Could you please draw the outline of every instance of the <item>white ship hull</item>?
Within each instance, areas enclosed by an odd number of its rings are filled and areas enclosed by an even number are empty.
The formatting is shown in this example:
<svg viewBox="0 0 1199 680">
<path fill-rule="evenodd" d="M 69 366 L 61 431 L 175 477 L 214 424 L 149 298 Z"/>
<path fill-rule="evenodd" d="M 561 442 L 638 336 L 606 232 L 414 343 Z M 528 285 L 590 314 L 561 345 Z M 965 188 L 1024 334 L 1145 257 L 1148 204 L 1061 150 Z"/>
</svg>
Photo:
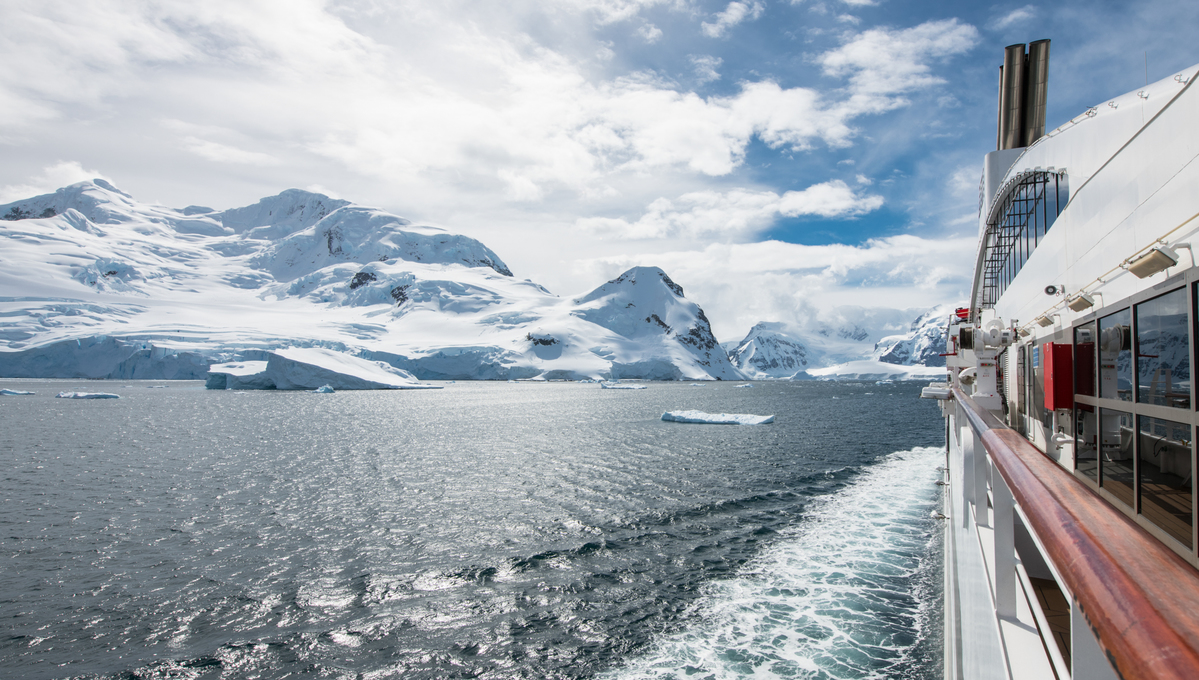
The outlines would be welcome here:
<svg viewBox="0 0 1199 680">
<path fill-rule="evenodd" d="M 1199 245 L 1199 90 L 1196 66 L 1088 110 L 1028 145 L 987 154 L 980 191 L 980 240 L 972 299 L 951 322 L 947 383 L 928 387 L 925 397 L 940 399 L 947 424 L 945 519 L 946 678 L 1199 678 L 1199 539 L 1194 494 L 1199 415 L 1192 372 L 1197 345 L 1199 276 L 1192 245 Z"/>
</svg>

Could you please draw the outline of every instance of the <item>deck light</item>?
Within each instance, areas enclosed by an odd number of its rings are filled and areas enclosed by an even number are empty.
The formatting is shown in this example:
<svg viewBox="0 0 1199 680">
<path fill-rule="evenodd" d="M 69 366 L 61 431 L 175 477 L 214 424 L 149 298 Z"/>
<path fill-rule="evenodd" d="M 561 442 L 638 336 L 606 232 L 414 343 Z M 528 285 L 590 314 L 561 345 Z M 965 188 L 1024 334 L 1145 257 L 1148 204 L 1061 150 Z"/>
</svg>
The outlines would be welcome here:
<svg viewBox="0 0 1199 680">
<path fill-rule="evenodd" d="M 1178 264 L 1178 256 L 1173 250 L 1165 246 L 1161 246 L 1151 250 L 1128 264 L 1128 270 L 1139 278 L 1143 279 Z"/>
<path fill-rule="evenodd" d="M 1051 317 L 1043 315 L 1036 318 L 1035 320 L 1040 326 L 1044 327 L 1048 327 L 1053 325 L 1053 321 Z"/>
<path fill-rule="evenodd" d="M 1019 333 L 1021 337 L 1029 337 L 1032 333 L 1030 329 L 1026 327 L 1019 329 Z"/>
<path fill-rule="evenodd" d="M 1067 301 L 1067 306 L 1073 311 L 1080 312 L 1093 306 L 1094 304 L 1094 300 L 1091 296 L 1084 293 L 1079 293 Z"/>
</svg>

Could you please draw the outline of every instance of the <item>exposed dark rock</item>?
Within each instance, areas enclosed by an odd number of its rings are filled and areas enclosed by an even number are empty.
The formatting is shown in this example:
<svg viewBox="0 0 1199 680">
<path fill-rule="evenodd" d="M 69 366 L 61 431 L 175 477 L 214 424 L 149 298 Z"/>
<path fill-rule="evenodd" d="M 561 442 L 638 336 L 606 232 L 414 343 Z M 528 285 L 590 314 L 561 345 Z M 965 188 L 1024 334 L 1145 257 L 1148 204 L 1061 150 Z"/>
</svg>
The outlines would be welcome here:
<svg viewBox="0 0 1199 680">
<path fill-rule="evenodd" d="M 669 276 L 663 273 L 662 278 L 663 283 L 679 297 L 684 297 L 683 288 L 671 280 Z"/>
<path fill-rule="evenodd" d="M 711 331 L 710 323 L 702 309 L 699 309 L 697 315 L 698 323 L 689 329 L 686 334 L 677 335 L 677 339 L 681 342 L 701 349 L 710 350 L 718 346 L 718 343 Z"/>
<path fill-rule="evenodd" d="M 409 287 L 408 285 L 400 285 L 391 289 L 390 294 L 392 298 L 396 301 L 397 305 L 400 305 L 404 303 L 409 299 L 406 292 Z"/>
<path fill-rule="evenodd" d="M 660 327 L 664 329 L 664 332 L 669 333 L 672 331 L 671 327 L 664 322 L 656 313 L 654 313 L 644 319 L 648 323 L 657 323 Z"/>
<path fill-rule="evenodd" d="M 557 339 L 551 336 L 535 336 L 531 333 L 528 333 L 525 338 L 535 345 L 550 346 L 558 343 Z"/>
<path fill-rule="evenodd" d="M 357 272 L 354 276 L 349 285 L 350 290 L 354 290 L 370 282 L 377 280 L 376 274 L 369 272 Z"/>
<path fill-rule="evenodd" d="M 43 218 L 48 218 L 56 216 L 58 214 L 54 208 L 47 208 L 43 210 L 39 217 L 45 219 Z"/>
<path fill-rule="evenodd" d="M 20 208 L 16 206 L 10 208 L 9 212 L 4 215 L 2 219 L 9 221 L 14 221 L 28 219 L 33 216 L 31 212 Z"/>
<path fill-rule="evenodd" d="M 342 253 L 341 243 L 343 236 L 339 227 L 334 226 L 326 230 L 323 235 L 326 237 L 328 251 L 330 255 Z M 335 239 L 337 243 L 336 248 L 334 244 Z"/>
</svg>

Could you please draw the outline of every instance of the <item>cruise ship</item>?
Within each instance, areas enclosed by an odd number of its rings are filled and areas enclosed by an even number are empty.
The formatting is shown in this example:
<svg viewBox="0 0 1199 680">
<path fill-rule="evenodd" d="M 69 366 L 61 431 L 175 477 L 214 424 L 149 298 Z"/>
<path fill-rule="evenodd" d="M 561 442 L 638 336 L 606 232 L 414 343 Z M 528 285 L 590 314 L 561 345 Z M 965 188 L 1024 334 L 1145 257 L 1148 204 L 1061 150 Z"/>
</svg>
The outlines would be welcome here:
<svg viewBox="0 0 1199 680">
<path fill-rule="evenodd" d="M 996 149 L 984 157 L 979 193 L 979 242 L 970 301 L 948 320 L 947 381 L 925 387 L 922 396 L 938 400 L 946 420 L 945 527 L 945 678 L 969 680 L 1199 678 L 1199 545 L 1194 498 L 1199 397 L 1191 376 L 1199 321 L 1199 268 L 1194 250 L 1199 241 L 1199 65 L 1087 108 L 1049 133 L 1044 130 L 1049 83 L 1049 40 L 1007 46 L 1000 71 Z"/>
</svg>

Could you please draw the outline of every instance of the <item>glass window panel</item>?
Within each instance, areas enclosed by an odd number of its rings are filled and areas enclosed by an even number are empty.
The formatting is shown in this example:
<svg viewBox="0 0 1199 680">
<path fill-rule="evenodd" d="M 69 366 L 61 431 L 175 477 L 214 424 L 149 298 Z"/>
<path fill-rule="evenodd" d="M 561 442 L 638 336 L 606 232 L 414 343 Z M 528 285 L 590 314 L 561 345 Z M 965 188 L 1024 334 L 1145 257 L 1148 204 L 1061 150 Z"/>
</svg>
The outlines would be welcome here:
<svg viewBox="0 0 1199 680">
<path fill-rule="evenodd" d="M 1100 485 L 1129 507 L 1134 507 L 1133 490 L 1135 461 L 1133 456 L 1134 444 L 1132 414 L 1108 409 L 1100 409 Z"/>
<path fill-rule="evenodd" d="M 1100 398 L 1132 401 L 1131 311 L 1127 309 L 1099 320 L 1099 354 Z"/>
<path fill-rule="evenodd" d="M 1190 425 L 1158 418 L 1138 416 L 1139 487 L 1141 495 L 1141 515 L 1190 548 L 1192 544 L 1192 527 L 1193 485 Z"/>
<path fill-rule="evenodd" d="M 1079 403 L 1075 416 L 1076 429 L 1075 468 L 1093 480 L 1098 481 L 1098 452 L 1099 446 L 1097 420 L 1093 407 Z"/>
<path fill-rule="evenodd" d="M 1181 408 L 1190 408 L 1190 350 L 1185 289 L 1179 289 L 1140 304 L 1136 306 L 1137 360 L 1137 401 L 1144 403 Z"/>
<path fill-rule="evenodd" d="M 1097 331 L 1095 322 L 1091 322 L 1075 329 L 1074 366 L 1075 394 L 1095 397 L 1095 343 Z"/>
</svg>

